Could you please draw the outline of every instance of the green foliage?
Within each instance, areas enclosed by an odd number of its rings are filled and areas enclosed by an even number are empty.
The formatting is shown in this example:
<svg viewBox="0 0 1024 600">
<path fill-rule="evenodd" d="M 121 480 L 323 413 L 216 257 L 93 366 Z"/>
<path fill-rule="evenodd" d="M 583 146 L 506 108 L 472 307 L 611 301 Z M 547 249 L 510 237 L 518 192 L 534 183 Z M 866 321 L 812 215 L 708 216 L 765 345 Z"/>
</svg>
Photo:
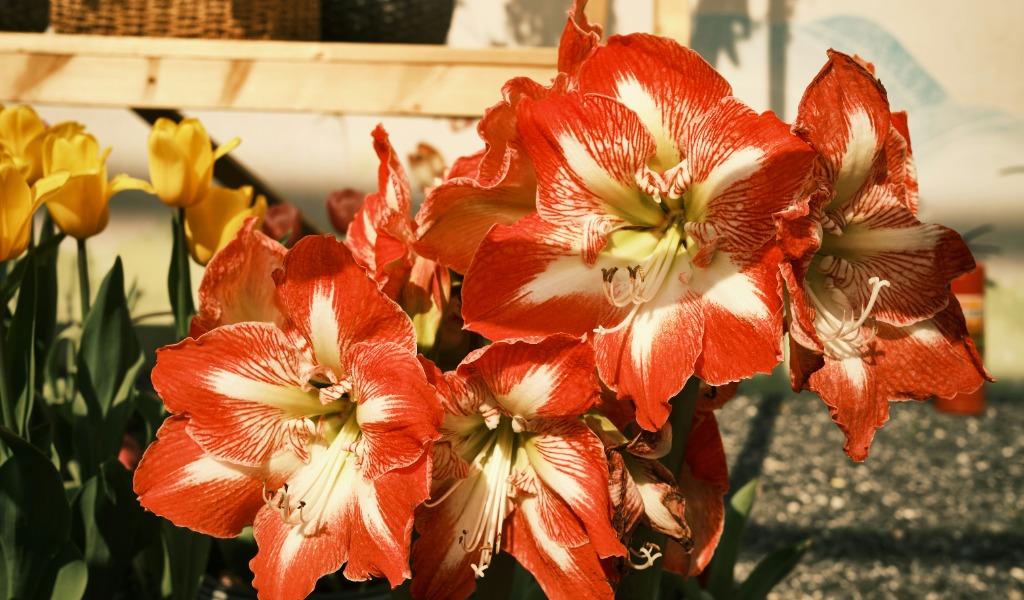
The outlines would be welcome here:
<svg viewBox="0 0 1024 600">
<path fill-rule="evenodd" d="M 37 599 L 60 598 L 77 598 L 74 592 L 84 590 L 84 565 L 75 547 L 70 543 L 71 515 L 60 474 L 45 455 L 25 440 L 4 428 L 0 428 L 0 440 L 7 449 L 8 456 L 0 466 L 0 553 L 3 557 L 5 589 L 0 590 L 5 598 Z"/>
<path fill-rule="evenodd" d="M 188 336 L 191 318 L 195 311 L 192 294 L 188 245 L 184 230 L 184 214 L 183 209 L 175 213 L 172 225 L 173 240 L 172 258 L 168 274 L 168 291 L 178 339 L 182 339 Z"/>
<path fill-rule="evenodd" d="M 743 583 L 737 586 L 734 576 L 736 563 L 744 530 L 757 497 L 757 481 L 752 480 L 735 492 L 727 505 L 723 532 L 713 557 L 706 571 L 705 584 L 703 588 L 697 578 L 684 579 L 670 573 L 662 585 L 663 598 L 684 598 L 688 600 L 757 600 L 766 598 L 769 592 L 793 570 L 811 544 L 811 540 L 805 540 L 791 546 L 778 549 L 762 559 Z"/>
</svg>

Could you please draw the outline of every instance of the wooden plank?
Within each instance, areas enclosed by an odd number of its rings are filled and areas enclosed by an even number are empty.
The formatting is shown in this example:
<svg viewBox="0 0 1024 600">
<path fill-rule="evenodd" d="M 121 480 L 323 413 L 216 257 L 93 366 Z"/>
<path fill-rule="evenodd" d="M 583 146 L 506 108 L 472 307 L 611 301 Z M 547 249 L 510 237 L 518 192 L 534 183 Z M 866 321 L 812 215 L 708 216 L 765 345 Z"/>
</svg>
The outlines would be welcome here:
<svg viewBox="0 0 1024 600">
<path fill-rule="evenodd" d="M 661 36 L 669 37 L 684 45 L 689 46 L 691 34 L 692 18 L 691 0 L 654 0 L 654 25 L 653 34 Z"/>
<path fill-rule="evenodd" d="M 436 46 L 208 40 L 24 34 L 0 34 L 0 102 L 49 103 L 120 107 L 257 110 L 452 116 L 477 116 L 500 99 L 500 88 L 510 78 L 524 76 L 546 84 L 555 74 L 556 54 L 555 49 L 461 49 Z"/>
</svg>

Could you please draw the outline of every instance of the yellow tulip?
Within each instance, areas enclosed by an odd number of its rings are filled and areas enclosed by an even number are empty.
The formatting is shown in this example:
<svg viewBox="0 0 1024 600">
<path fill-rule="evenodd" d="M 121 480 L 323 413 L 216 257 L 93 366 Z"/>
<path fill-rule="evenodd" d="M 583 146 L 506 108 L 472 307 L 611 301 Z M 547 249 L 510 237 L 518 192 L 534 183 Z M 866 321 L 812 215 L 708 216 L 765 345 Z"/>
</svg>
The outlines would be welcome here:
<svg viewBox="0 0 1024 600">
<path fill-rule="evenodd" d="M 214 162 L 236 147 L 241 141 L 237 138 L 213 150 L 211 141 L 204 127 L 196 118 L 186 118 L 179 124 L 161 117 L 153 126 L 148 140 L 150 175 L 156 195 L 166 204 L 173 207 L 188 207 L 202 200 L 210 190 Z"/>
<path fill-rule="evenodd" d="M 152 191 L 148 183 L 122 174 L 108 181 L 106 161 L 110 148 L 100 153 L 99 144 L 92 135 L 79 132 L 56 132 L 45 137 L 43 152 L 44 172 L 48 174 L 59 171 L 65 171 L 71 174 L 66 184 L 47 199 L 47 207 L 54 222 L 63 232 L 82 241 L 97 234 L 106 228 L 109 218 L 109 201 L 112 196 L 124 190 L 133 189 Z"/>
<path fill-rule="evenodd" d="M 0 150 L 5 150 L 22 172 L 30 185 L 43 176 L 43 170 L 41 156 L 41 140 L 46 131 L 46 127 L 35 111 L 30 106 L 15 106 L 4 108 L 0 106 Z"/>
<path fill-rule="evenodd" d="M 218 251 L 234 238 L 247 218 L 255 216 L 262 220 L 267 208 L 266 199 L 261 194 L 253 201 L 253 187 L 243 186 L 237 190 L 213 186 L 201 201 L 185 209 L 185 233 L 193 259 L 200 265 L 206 265 L 213 256 Z"/>
<path fill-rule="evenodd" d="M 10 155 L 0 152 L 0 262 L 19 257 L 26 249 L 30 238 L 33 215 L 42 203 L 55 191 L 67 181 L 69 175 L 65 172 L 56 174 L 40 179 L 30 188 L 22 171 Z"/>
</svg>

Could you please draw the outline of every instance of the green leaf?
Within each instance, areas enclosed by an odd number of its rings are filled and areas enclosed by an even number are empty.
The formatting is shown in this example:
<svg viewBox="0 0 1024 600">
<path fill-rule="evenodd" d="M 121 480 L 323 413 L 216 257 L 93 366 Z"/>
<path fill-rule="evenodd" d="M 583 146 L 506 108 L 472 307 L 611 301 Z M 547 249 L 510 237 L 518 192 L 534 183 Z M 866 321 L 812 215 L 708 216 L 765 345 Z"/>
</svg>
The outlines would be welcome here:
<svg viewBox="0 0 1024 600">
<path fill-rule="evenodd" d="M 7 598 L 35 599 L 45 575 L 55 560 L 59 562 L 59 554 L 69 540 L 71 525 L 70 508 L 65 498 L 64 489 L 60 475 L 48 458 L 32 445 L 5 428 L 0 428 L 0 440 L 10 453 L 0 466 L 0 551 L 6 564 L 6 586 L 0 586 L 0 596 Z"/>
<path fill-rule="evenodd" d="M 89 571 L 87 595 L 92 598 L 110 598 L 120 589 L 135 552 L 139 526 L 143 511 L 132 488 L 130 475 L 118 461 L 112 458 L 101 464 L 98 474 L 85 481 L 73 504 L 77 519 L 76 535 Z"/>
<path fill-rule="evenodd" d="M 769 592 L 793 570 L 813 541 L 809 538 L 792 546 L 776 550 L 761 560 L 741 586 L 736 596 L 737 600 L 756 600 L 766 598 Z"/>
<path fill-rule="evenodd" d="M 756 498 L 757 490 L 757 480 L 752 480 L 734 493 L 726 509 L 725 521 L 722 535 L 712 560 L 708 568 L 709 572 L 706 589 L 716 600 L 728 600 L 733 597 L 734 585 L 734 569 L 744 528 Z"/>
<path fill-rule="evenodd" d="M 212 540 L 209 536 L 178 527 L 163 519 L 162 535 L 165 554 L 164 574 L 161 588 L 165 598 L 169 597 L 173 600 L 194 600 L 208 561 Z"/>
<path fill-rule="evenodd" d="M 83 327 L 77 363 L 77 383 L 88 410 L 88 418 L 96 457 L 91 465 L 82 464 L 85 479 L 96 473 L 95 466 L 110 457 L 116 456 L 121 446 L 126 425 L 134 409 L 135 380 L 144 362 L 144 355 L 135 333 L 125 299 L 123 267 L 119 257 L 101 284 Z"/>
<path fill-rule="evenodd" d="M 190 268 L 190 260 L 187 242 L 184 231 L 183 210 L 175 213 L 172 223 L 173 240 L 172 251 L 172 258 L 168 274 L 168 290 L 178 338 L 183 339 L 187 337 L 191 319 L 195 311 L 192 295 Z"/>
<path fill-rule="evenodd" d="M 51 563 L 50 568 L 44 577 L 38 598 L 45 600 L 77 600 L 83 597 L 87 586 L 88 578 L 88 568 L 75 544 L 69 540 Z"/>
<path fill-rule="evenodd" d="M 23 257 L 14 263 L 6 275 L 0 287 L 0 304 L 5 305 L 12 299 L 21 285 L 29 266 L 28 259 L 32 256 L 34 263 L 45 262 L 52 260 L 56 262 L 57 249 L 66 236 L 62 232 L 50 237 L 45 235 L 45 230 L 40 242 Z"/>
<path fill-rule="evenodd" d="M 37 300 L 37 292 L 40 288 L 35 256 L 31 255 L 25 258 L 26 269 L 21 284 L 16 307 L 6 337 L 8 363 L 7 364 L 11 395 L 14 400 L 15 430 L 19 435 L 26 436 L 29 418 L 34 406 L 36 388 L 34 384 L 36 367 L 37 315 L 39 311 Z"/>
</svg>

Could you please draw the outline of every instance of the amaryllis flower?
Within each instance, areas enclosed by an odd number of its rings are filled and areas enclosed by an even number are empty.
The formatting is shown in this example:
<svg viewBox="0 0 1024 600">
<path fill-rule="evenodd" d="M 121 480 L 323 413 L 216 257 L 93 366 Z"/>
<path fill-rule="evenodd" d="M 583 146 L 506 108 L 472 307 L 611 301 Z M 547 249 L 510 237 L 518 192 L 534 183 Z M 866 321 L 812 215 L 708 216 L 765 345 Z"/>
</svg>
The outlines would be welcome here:
<svg viewBox="0 0 1024 600">
<path fill-rule="evenodd" d="M 432 444 L 441 421 L 441 409 L 414 354 L 415 340 L 410 322 L 398 306 L 383 296 L 341 243 L 327 236 L 303 238 L 287 256 L 282 270 L 275 274 L 279 302 L 288 318 L 286 326 L 247 322 L 224 326 L 159 351 L 152 382 L 172 414 L 143 458 L 134 478 L 141 505 L 181 526 L 218 537 L 233 536 L 252 523 L 259 551 L 251 563 L 255 585 L 263 598 L 302 598 L 311 593 L 318 577 L 344 567 L 345 576 L 355 581 L 383 575 L 394 587 L 410 575 L 408 556 L 414 508 L 429 495 Z"/>
<path fill-rule="evenodd" d="M 484 150 L 455 162 L 445 181 L 431 191 L 416 216 L 418 242 L 417 251 L 462 274 L 467 272 L 474 253 L 487 232 L 495 224 L 510 225 L 536 211 L 536 176 L 531 159 L 523 147 L 517 124 L 517 106 L 523 98 L 539 99 L 550 94 L 561 94 L 573 88 L 580 66 L 593 52 L 601 39 L 601 27 L 588 22 L 584 12 L 586 0 L 576 0 L 571 8 L 558 53 L 558 77 L 547 87 L 527 78 L 516 78 L 507 82 L 502 90 L 502 101 L 488 109 L 478 126 L 479 134 L 487 146 Z"/>
<path fill-rule="evenodd" d="M 669 40 L 639 34 L 613 38 L 581 64 L 578 78 L 582 92 L 519 102 L 518 127 L 538 174 L 538 212 L 509 227 L 496 225 L 482 242 L 467 273 L 463 295 L 466 326 L 492 339 L 526 338 L 559 332 L 589 336 L 596 350 L 601 378 L 621 395 L 637 403 L 637 422 L 648 431 L 661 427 L 669 413 L 669 400 L 693 373 L 714 386 L 771 370 L 781 359 L 782 303 L 773 214 L 794 202 L 809 175 L 814 152 L 771 113 L 758 114 L 730 96 L 729 84 L 695 53 Z"/>
<path fill-rule="evenodd" d="M 283 326 L 286 319 L 280 307 L 272 273 L 283 266 L 286 248 L 258 230 L 258 217 L 248 217 L 234 239 L 213 256 L 206 268 L 198 292 L 199 308 L 191 323 L 189 336 L 196 338 L 208 331 L 220 326 L 247 321 L 273 323 Z"/>
<path fill-rule="evenodd" d="M 780 216 L 780 242 L 790 259 L 783 267 L 790 295 L 792 387 L 816 391 L 829 406 L 834 419 L 847 436 L 846 453 L 857 461 L 865 459 L 875 430 L 888 419 L 888 401 L 945 397 L 977 388 L 987 376 L 965 328 L 961 310 L 949 291 L 949 281 L 974 267 L 973 257 L 958 234 L 942 226 L 922 223 L 916 219 L 916 185 L 904 115 L 891 114 L 883 86 L 858 60 L 832 51 L 828 62 L 808 88 L 801 102 L 794 129 L 821 154 L 817 167 L 822 184 Z"/>
<path fill-rule="evenodd" d="M 612 598 L 612 592 L 598 559 L 625 554 L 611 523 L 607 464 L 601 441 L 579 418 L 592 407 L 599 394 L 592 349 L 567 336 L 556 336 L 536 344 L 499 342 L 471 353 L 455 371 L 442 374 L 434 367 L 431 377 L 445 411 L 442 439 L 435 445 L 432 496 L 416 514 L 417 531 L 421 534 L 413 548 L 413 596 L 428 599 L 456 599 L 468 597 L 474 587 L 474 578 L 485 576 L 494 556 L 505 550 L 534 575 L 549 598 Z"/>
<path fill-rule="evenodd" d="M 378 173 L 378 193 L 368 195 L 349 227 L 346 242 L 356 260 L 365 267 L 386 295 L 396 301 L 412 319 L 420 347 L 432 348 L 450 296 L 451 282 L 447 268 L 417 254 L 413 248 L 414 237 L 409 183 L 398 157 L 391 146 L 384 127 L 379 124 L 373 133 L 374 146 L 380 161 Z"/>
</svg>

